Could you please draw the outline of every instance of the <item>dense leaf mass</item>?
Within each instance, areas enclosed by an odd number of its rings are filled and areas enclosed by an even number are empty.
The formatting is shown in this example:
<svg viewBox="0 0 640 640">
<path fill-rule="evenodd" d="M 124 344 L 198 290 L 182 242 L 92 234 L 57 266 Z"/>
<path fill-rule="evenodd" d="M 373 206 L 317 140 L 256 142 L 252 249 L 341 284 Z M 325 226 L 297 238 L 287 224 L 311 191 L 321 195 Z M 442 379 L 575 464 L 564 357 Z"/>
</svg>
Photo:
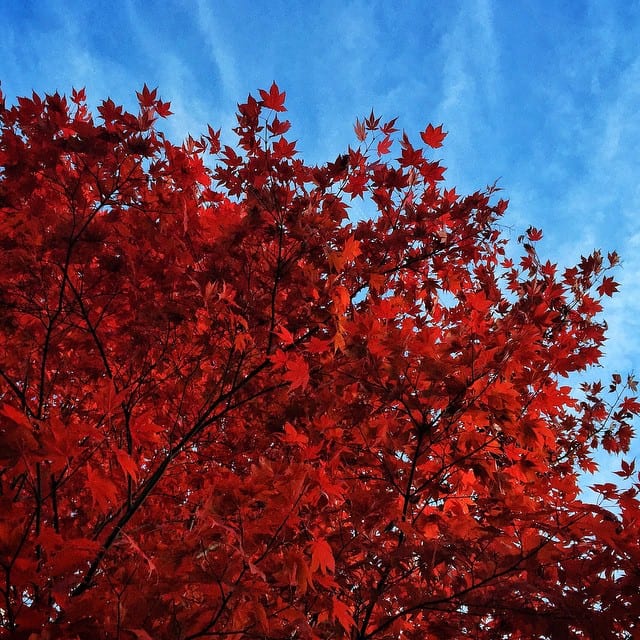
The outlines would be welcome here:
<svg viewBox="0 0 640 640">
<path fill-rule="evenodd" d="M 136 115 L 106 99 L 92 116 L 83 91 L 20 99 L 0 111 L 0 637 L 26 639 L 349 638 L 353 640 L 409 638 L 637 638 L 640 607 L 638 478 L 631 460 L 619 470 L 627 485 L 601 484 L 601 505 L 581 502 L 577 484 L 578 471 L 594 469 L 594 451 L 627 452 L 638 405 L 634 380 L 613 376 L 608 401 L 599 382 L 572 391 L 565 378 L 598 363 L 604 338 L 600 299 L 618 287 L 609 273 L 618 257 L 595 252 L 564 272 L 540 260 L 534 246 L 543 234 L 532 227 L 508 253 L 499 222 L 507 207 L 493 188 L 464 197 L 442 187 L 444 169 L 423 146 L 372 114 L 356 122 L 357 145 L 321 167 L 301 161 L 283 116 L 285 95 L 275 84 L 238 106 L 235 147 L 221 142 L 219 130 L 175 146 L 155 126 L 171 107 L 145 85 Z M 437 149 L 445 136 L 441 125 L 421 132 L 424 144 Z"/>
</svg>

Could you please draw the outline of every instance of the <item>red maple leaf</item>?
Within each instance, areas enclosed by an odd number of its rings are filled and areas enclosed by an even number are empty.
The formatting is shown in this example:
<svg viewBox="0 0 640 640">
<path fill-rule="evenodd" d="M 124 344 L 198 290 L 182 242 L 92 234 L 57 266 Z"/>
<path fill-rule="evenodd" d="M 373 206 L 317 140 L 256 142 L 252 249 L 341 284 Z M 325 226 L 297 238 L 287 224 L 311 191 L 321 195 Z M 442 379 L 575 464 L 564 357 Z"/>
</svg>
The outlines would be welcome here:
<svg viewBox="0 0 640 640">
<path fill-rule="evenodd" d="M 273 143 L 273 148 L 274 154 L 276 158 L 292 158 L 296 154 L 295 145 L 295 141 L 290 142 L 283 137 L 281 137 Z"/>
<path fill-rule="evenodd" d="M 377 146 L 377 152 L 379 156 L 381 156 L 389 153 L 393 141 L 390 136 L 386 135 L 384 139 L 379 142 Z"/>
<path fill-rule="evenodd" d="M 291 123 L 287 120 L 281 121 L 276 117 L 266 126 L 273 136 L 280 136 L 286 133 L 290 129 Z"/>
<path fill-rule="evenodd" d="M 355 622 L 352 616 L 352 613 L 347 605 L 343 602 L 334 597 L 332 606 L 333 610 L 333 614 L 345 631 L 349 632 L 354 626 Z"/>
<path fill-rule="evenodd" d="M 618 291 L 619 284 L 611 277 L 605 276 L 602 280 L 601 284 L 597 288 L 598 294 L 602 296 L 605 295 L 612 297 L 614 293 Z"/>
<path fill-rule="evenodd" d="M 286 111 L 284 104 L 286 96 L 286 92 L 280 92 L 275 82 L 273 82 L 268 92 L 262 89 L 259 91 L 264 107 L 271 109 L 278 112 L 282 112 Z"/>
<path fill-rule="evenodd" d="M 288 422 L 284 426 L 284 435 L 282 438 L 283 441 L 289 444 L 298 445 L 304 446 L 308 444 L 308 437 L 305 435 L 296 431 L 294 427 Z"/>
<path fill-rule="evenodd" d="M 143 87 L 142 92 L 136 92 L 136 95 L 141 106 L 145 108 L 149 108 L 153 107 L 156 101 L 157 95 L 157 88 L 150 90 L 145 82 Z"/>
<path fill-rule="evenodd" d="M 71 94 L 71 101 L 76 104 L 80 104 L 86 102 L 86 96 L 85 87 L 77 91 L 74 87 Z"/>
<path fill-rule="evenodd" d="M 442 143 L 447 133 L 442 130 L 442 125 L 435 127 L 430 123 L 425 130 L 420 133 L 423 142 L 433 148 L 438 148 L 442 146 Z"/>
<path fill-rule="evenodd" d="M 529 227 L 527 230 L 527 235 L 528 239 L 532 242 L 535 242 L 541 240 L 543 236 L 543 231 L 534 227 Z"/>
<path fill-rule="evenodd" d="M 164 118 L 168 117 L 174 113 L 170 110 L 171 102 L 163 102 L 159 100 L 155 104 L 155 110 L 158 115 Z"/>
<path fill-rule="evenodd" d="M 291 384 L 290 389 L 293 390 L 298 388 L 303 389 L 308 385 L 309 379 L 309 368 L 308 364 L 304 358 L 297 355 L 287 356 L 286 365 L 287 370 L 282 377 Z"/>
<path fill-rule="evenodd" d="M 385 136 L 389 136 L 394 133 L 398 131 L 398 130 L 395 126 L 398 118 L 394 118 L 388 122 L 383 124 L 380 128 L 380 130 Z"/>
<path fill-rule="evenodd" d="M 335 569 L 335 561 L 332 549 L 328 542 L 324 539 L 319 539 L 312 543 L 311 548 L 311 558 L 310 571 L 313 573 L 319 569 L 324 575 L 328 572 L 334 573 Z"/>
</svg>

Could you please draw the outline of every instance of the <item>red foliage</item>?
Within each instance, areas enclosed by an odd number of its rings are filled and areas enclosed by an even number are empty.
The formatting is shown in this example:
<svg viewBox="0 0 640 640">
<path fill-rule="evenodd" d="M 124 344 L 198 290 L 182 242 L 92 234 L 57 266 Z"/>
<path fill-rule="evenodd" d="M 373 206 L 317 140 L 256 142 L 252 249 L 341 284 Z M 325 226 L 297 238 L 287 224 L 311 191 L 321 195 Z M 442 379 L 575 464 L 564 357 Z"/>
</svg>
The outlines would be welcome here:
<svg viewBox="0 0 640 640">
<path fill-rule="evenodd" d="M 447 134 L 448 133 L 442 131 L 442 125 L 435 127 L 430 123 L 425 130 L 426 131 L 421 132 L 420 135 L 424 143 L 428 145 L 433 148 L 438 148 L 442 146 L 442 143 Z"/>
<path fill-rule="evenodd" d="M 617 288 L 597 251 L 557 277 L 555 265 L 540 262 L 532 244 L 542 232 L 529 230 L 519 268 L 508 258 L 498 224 L 507 202 L 493 202 L 494 189 L 464 197 L 440 186 L 444 169 L 404 135 L 395 141 L 395 119 L 383 125 L 373 114 L 355 124 L 359 145 L 325 166 L 307 166 L 297 155 L 281 113 L 285 96 L 275 85 L 239 106 L 236 148 L 221 145 L 219 130 L 176 147 L 153 124 L 171 112 L 145 85 L 137 115 L 105 100 L 97 123 L 86 107 L 84 92 L 19 99 L 17 107 L 0 107 L 0 441 L 0 638 L 367 638 L 625 638 L 637 633 L 639 599 L 638 486 L 597 485 L 611 510 L 578 499 L 577 470 L 593 468 L 593 450 L 625 451 L 633 434 L 630 422 L 640 409 L 633 381 L 614 376 L 608 405 L 597 382 L 585 385 L 579 397 L 560 378 L 598 362 L 604 338 L 600 299 Z M 377 214 L 349 222 L 345 196 L 371 199 Z M 420 135 L 428 146 L 439 147 L 445 134 L 431 125 Z M 398 161 L 382 160 L 394 141 L 403 151 Z M 635 482 L 633 462 L 624 461 L 619 474 Z"/>
</svg>

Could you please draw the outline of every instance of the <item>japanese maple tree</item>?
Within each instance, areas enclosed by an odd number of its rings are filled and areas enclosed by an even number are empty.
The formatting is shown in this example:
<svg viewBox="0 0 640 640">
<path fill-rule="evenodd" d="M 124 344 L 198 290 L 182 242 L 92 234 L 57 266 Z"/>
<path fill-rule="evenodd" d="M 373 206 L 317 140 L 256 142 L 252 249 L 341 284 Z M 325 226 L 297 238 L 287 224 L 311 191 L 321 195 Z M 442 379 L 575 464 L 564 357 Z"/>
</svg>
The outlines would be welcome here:
<svg viewBox="0 0 640 640">
<path fill-rule="evenodd" d="M 593 381 L 573 390 L 566 377 L 598 363 L 605 335 L 600 297 L 614 293 L 617 255 L 594 252 L 566 271 L 540 259 L 534 246 L 543 234 L 531 227 L 510 251 L 499 223 L 508 205 L 493 188 L 464 197 L 443 186 L 443 169 L 427 148 L 440 148 L 447 133 L 430 124 L 415 141 L 372 114 L 356 122 L 354 146 L 321 167 L 300 160 L 285 117 L 285 95 L 275 84 L 238 106 L 235 146 L 221 144 L 218 130 L 176 146 L 157 129 L 158 118 L 170 116 L 170 105 L 145 86 L 138 95 L 139 112 L 131 113 L 107 99 L 91 115 L 83 91 L 20 99 L 0 112 L 0 638 L 62 638 L 175 639 L 216 638 L 637 638 L 640 609 L 639 479 L 631 459 L 623 459 L 619 473 L 627 482 L 598 484 L 599 505 L 582 501 L 577 482 L 580 470 L 593 470 L 596 450 L 625 454 L 632 439 L 635 381 L 614 375 L 608 391 Z"/>
</svg>

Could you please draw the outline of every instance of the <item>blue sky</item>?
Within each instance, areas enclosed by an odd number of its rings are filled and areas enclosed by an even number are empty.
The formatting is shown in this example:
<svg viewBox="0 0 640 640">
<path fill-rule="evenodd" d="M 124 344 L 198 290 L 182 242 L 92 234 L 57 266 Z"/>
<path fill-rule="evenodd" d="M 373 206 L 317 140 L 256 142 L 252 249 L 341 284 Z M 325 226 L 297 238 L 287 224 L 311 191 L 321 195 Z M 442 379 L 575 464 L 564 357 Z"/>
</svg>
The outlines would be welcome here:
<svg viewBox="0 0 640 640">
<path fill-rule="evenodd" d="M 356 118 L 373 109 L 387 120 L 398 115 L 400 126 L 415 136 L 428 122 L 443 123 L 449 134 L 437 155 L 448 168 L 446 180 L 462 194 L 499 181 L 511 203 L 506 223 L 514 240 L 530 224 L 545 229 L 539 252 L 564 266 L 596 248 L 619 251 L 624 265 L 616 274 L 622 291 L 604 309 L 610 329 L 603 376 L 616 369 L 624 375 L 640 367 L 640 1 L 535 0 L 389 1 L 379 0 L 222 1 L 60 0 L 26 0 L 0 3 L 0 81 L 9 103 L 18 95 L 85 88 L 93 106 L 107 96 L 132 108 L 142 83 L 155 87 L 176 113 L 164 126 L 174 140 L 204 132 L 208 123 L 227 131 L 234 125 L 235 104 L 275 80 L 287 93 L 288 114 L 303 157 L 312 162 L 331 160 L 355 140 L 352 126 Z"/>
</svg>

